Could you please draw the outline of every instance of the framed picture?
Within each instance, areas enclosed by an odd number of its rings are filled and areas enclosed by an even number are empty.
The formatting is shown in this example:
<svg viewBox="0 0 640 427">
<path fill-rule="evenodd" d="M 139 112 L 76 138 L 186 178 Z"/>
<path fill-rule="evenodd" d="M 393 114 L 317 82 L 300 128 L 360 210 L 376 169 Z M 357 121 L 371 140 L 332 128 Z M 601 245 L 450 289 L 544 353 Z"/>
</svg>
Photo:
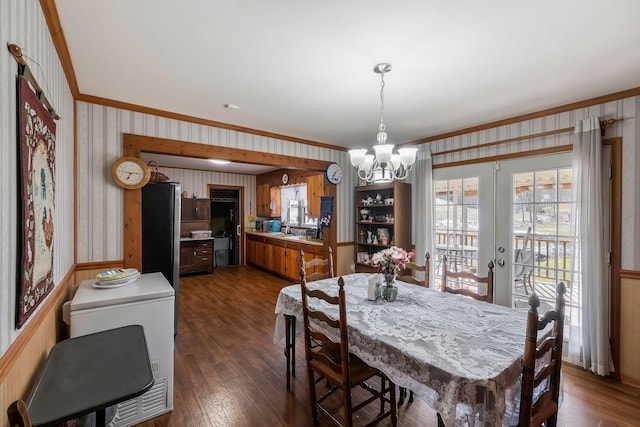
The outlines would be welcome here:
<svg viewBox="0 0 640 427">
<path fill-rule="evenodd" d="M 19 160 L 18 165 L 19 181 L 19 225 L 18 223 L 19 264 L 17 284 L 17 298 L 16 325 L 20 328 L 54 287 L 52 271 L 53 259 L 55 200 L 55 143 L 56 125 L 48 110 L 42 103 L 25 78 L 18 76 L 18 146 Z"/>
</svg>

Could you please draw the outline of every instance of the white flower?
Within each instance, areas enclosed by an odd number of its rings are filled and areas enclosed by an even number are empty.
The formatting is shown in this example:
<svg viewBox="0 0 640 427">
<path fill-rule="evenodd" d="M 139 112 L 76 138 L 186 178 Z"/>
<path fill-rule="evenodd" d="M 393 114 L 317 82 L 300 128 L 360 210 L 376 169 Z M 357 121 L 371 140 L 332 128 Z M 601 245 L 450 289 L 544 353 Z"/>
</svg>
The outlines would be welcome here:
<svg viewBox="0 0 640 427">
<path fill-rule="evenodd" d="M 410 261 L 413 256 L 413 252 L 408 252 L 401 248 L 394 246 L 375 253 L 372 257 L 372 265 L 376 267 L 380 273 L 389 274 L 395 273 L 397 270 L 405 268 L 405 264 Z"/>
</svg>

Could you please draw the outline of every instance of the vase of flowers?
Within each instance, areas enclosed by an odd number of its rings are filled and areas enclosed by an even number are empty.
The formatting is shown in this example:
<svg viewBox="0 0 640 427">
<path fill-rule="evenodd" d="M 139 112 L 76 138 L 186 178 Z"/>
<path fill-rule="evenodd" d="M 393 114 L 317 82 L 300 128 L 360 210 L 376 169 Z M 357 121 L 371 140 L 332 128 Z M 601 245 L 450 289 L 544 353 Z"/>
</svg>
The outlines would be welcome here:
<svg viewBox="0 0 640 427">
<path fill-rule="evenodd" d="M 395 285 L 395 280 L 398 270 L 405 268 L 405 264 L 410 261 L 414 254 L 396 246 L 392 246 L 392 247 L 385 249 L 374 254 L 372 258 L 372 265 L 377 268 L 378 273 L 382 274 L 385 284 L 383 291 L 383 296 L 386 301 L 395 301 L 397 294 L 397 288 Z"/>
</svg>

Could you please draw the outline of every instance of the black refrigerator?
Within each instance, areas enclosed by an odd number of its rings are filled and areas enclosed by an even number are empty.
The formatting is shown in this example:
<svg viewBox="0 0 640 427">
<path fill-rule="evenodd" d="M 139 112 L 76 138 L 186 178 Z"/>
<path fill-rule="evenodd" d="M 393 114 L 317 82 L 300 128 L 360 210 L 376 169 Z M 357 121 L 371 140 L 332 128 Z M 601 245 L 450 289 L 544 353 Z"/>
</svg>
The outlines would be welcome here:
<svg viewBox="0 0 640 427">
<path fill-rule="evenodd" d="M 162 272 L 165 277 L 174 289 L 175 293 L 174 324 L 174 336 L 178 331 L 179 270 L 180 244 L 181 200 L 180 184 L 175 182 L 164 182 L 160 183 L 149 183 L 142 188 L 142 273 Z"/>
</svg>

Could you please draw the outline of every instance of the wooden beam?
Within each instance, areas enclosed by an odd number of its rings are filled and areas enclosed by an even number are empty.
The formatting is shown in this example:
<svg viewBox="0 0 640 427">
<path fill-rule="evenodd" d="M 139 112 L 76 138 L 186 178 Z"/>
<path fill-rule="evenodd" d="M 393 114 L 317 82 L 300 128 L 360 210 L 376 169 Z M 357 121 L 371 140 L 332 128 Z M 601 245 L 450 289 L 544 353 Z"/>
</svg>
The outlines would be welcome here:
<svg viewBox="0 0 640 427">
<path fill-rule="evenodd" d="M 323 171 L 329 162 L 325 161 L 283 155 L 258 151 L 252 151 L 220 146 L 186 142 L 175 140 L 130 134 L 124 134 L 124 150 L 131 149 L 139 153 L 144 152 L 200 158 L 214 158 L 242 163 L 255 164 L 292 168 Z"/>
</svg>

